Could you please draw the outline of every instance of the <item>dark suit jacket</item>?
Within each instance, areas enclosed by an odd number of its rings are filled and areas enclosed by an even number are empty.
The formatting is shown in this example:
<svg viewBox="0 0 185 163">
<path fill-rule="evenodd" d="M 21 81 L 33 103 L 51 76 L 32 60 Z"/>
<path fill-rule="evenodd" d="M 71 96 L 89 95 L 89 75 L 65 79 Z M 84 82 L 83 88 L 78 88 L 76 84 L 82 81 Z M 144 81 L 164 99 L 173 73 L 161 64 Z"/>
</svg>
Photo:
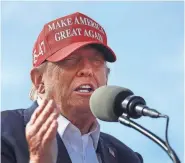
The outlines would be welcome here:
<svg viewBox="0 0 185 163">
<path fill-rule="evenodd" d="M 38 105 L 35 101 L 32 106 L 30 108 L 26 109 L 20 109 L 8 111 L 3 111 L 1 114 L 1 159 L 2 163 L 29 163 L 29 154 L 28 147 L 25 136 L 25 127 L 29 120 L 33 112 Z M 100 133 L 100 137 L 98 145 L 97 154 L 101 157 L 102 163 L 143 163 L 142 158 L 139 154 L 134 152 L 129 148 L 121 142 L 112 136 L 109 135 L 104 133 Z M 58 151 L 59 151 L 57 159 L 57 163 L 71 163 L 71 161 L 63 142 L 59 135 L 57 133 L 57 137 Z"/>
</svg>

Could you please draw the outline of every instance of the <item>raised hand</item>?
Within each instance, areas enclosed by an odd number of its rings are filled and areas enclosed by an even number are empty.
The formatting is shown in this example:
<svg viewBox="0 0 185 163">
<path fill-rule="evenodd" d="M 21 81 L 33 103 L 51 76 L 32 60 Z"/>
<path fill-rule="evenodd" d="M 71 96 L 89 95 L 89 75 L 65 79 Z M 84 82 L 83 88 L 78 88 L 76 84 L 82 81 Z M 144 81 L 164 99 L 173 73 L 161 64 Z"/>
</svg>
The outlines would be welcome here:
<svg viewBox="0 0 185 163">
<path fill-rule="evenodd" d="M 57 119 L 60 113 L 58 108 L 54 101 L 52 100 L 46 101 L 48 100 L 44 100 L 42 104 L 35 110 L 31 117 L 31 118 L 26 127 L 26 137 L 30 154 L 30 163 L 52 163 L 52 156 L 51 149 L 54 138 L 55 139 L 57 131 L 58 123 L 57 124 Z"/>
</svg>

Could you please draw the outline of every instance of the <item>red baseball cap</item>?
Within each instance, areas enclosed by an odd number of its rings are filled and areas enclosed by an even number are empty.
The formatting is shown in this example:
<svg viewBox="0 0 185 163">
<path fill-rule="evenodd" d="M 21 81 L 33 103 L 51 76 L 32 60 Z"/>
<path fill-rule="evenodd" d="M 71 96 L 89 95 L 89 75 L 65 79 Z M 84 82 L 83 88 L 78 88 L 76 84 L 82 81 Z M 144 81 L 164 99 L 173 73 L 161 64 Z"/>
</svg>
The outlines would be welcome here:
<svg viewBox="0 0 185 163">
<path fill-rule="evenodd" d="M 33 49 L 33 66 L 36 67 L 43 63 L 46 60 L 51 62 L 55 62 L 63 60 L 73 52 L 78 49 L 87 45 L 95 45 L 95 47 L 102 51 L 107 62 L 112 62 L 116 61 L 116 56 L 113 51 L 107 44 L 107 38 L 106 34 L 104 30 L 97 22 L 85 15 L 81 13 L 78 12 L 64 17 L 59 18 L 46 24 L 39 35 Z"/>
</svg>

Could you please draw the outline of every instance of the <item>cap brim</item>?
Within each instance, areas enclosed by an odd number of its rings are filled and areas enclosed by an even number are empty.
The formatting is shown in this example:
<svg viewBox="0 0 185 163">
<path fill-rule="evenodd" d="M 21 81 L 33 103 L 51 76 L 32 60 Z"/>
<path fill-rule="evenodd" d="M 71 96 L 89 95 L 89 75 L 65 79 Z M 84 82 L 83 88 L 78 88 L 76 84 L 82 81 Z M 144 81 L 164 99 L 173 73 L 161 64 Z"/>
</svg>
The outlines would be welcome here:
<svg viewBox="0 0 185 163">
<path fill-rule="evenodd" d="M 51 62 L 56 62 L 60 61 L 64 59 L 74 52 L 75 51 L 87 45 L 94 45 L 94 47 L 101 51 L 104 55 L 106 61 L 111 62 L 115 62 L 116 60 L 116 56 L 113 51 L 112 49 L 105 45 L 98 42 L 92 41 L 88 42 L 84 42 L 72 43 L 72 44 L 65 47 L 59 50 L 52 55 L 45 60 L 47 60 Z"/>
</svg>

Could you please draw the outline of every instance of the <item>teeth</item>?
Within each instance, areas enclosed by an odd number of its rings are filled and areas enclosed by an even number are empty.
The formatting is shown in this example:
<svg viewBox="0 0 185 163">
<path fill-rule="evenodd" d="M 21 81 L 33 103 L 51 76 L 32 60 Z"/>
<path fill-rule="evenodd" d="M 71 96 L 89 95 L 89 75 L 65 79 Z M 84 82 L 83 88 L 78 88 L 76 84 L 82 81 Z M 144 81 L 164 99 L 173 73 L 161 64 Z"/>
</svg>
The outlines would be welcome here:
<svg viewBox="0 0 185 163">
<path fill-rule="evenodd" d="M 93 89 L 89 84 L 85 84 L 83 85 L 82 85 L 75 89 L 75 91 L 88 93 L 94 90 Z"/>
<path fill-rule="evenodd" d="M 77 90 L 80 92 L 84 92 L 88 93 L 90 91 L 88 90 Z"/>
<path fill-rule="evenodd" d="M 84 85 L 80 86 L 80 88 L 91 88 L 91 86 L 89 85 Z"/>
</svg>

